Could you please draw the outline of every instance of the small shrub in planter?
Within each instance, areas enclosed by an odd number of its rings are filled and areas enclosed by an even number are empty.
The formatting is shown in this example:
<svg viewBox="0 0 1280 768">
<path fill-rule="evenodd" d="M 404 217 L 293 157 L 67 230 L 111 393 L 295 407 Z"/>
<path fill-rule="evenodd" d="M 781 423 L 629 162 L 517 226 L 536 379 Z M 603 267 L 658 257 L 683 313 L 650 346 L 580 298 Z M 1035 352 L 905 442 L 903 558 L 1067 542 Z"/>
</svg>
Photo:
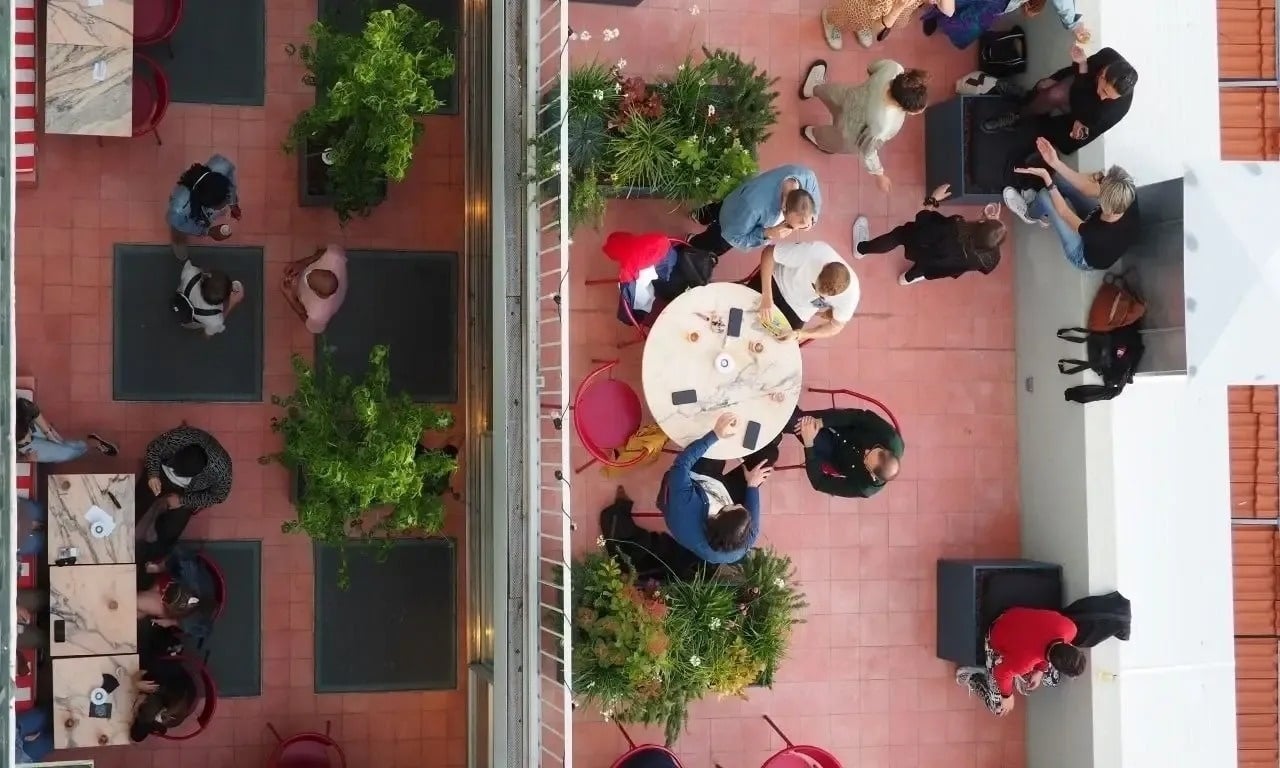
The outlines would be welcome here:
<svg viewBox="0 0 1280 768">
<path fill-rule="evenodd" d="M 308 71 L 303 82 L 318 87 L 316 104 L 298 115 L 285 144 L 286 152 L 302 152 L 303 193 L 323 187 L 343 224 L 355 215 L 365 215 L 385 197 L 387 183 L 403 181 L 423 129 L 419 116 L 430 113 L 441 105 L 434 92 L 434 84 L 454 74 L 455 56 L 440 42 L 441 26 L 437 20 L 427 20 L 409 6 L 402 4 L 393 9 L 371 12 L 359 34 L 346 34 L 320 21 L 310 25 L 311 42 L 287 51 L 299 57 Z M 309 154 L 331 148 L 332 165 L 309 163 Z M 307 178 L 312 169 L 324 175 L 323 183 Z"/>
<path fill-rule="evenodd" d="M 304 533 L 317 541 L 343 546 L 352 536 L 366 539 L 437 533 L 442 527 L 445 511 L 443 498 L 423 490 L 437 488 L 457 469 L 455 455 L 420 448 L 424 432 L 448 430 L 453 420 L 450 412 L 413 403 L 407 395 L 388 393 L 390 376 L 385 345 L 371 351 L 369 372 L 361 383 L 333 372 L 330 352 L 321 352 L 313 369 L 298 355 L 292 360 L 297 382 L 294 393 L 286 397 L 273 396 L 272 402 L 285 410 L 285 414 L 272 420 L 272 430 L 283 435 L 283 450 L 260 459 L 262 463 L 278 462 L 295 474 L 297 518 L 282 524 L 283 531 Z M 345 582 L 345 561 L 340 578 Z"/>
<path fill-rule="evenodd" d="M 568 143 L 571 227 L 585 222 L 598 227 L 610 197 L 662 197 L 696 206 L 719 200 L 756 171 L 755 153 L 777 120 L 775 80 L 731 51 L 704 49 L 702 62 L 687 57 L 672 76 L 649 80 L 623 76 L 620 70 L 593 63 L 576 69 L 569 74 Z M 553 155 L 555 135 L 548 135 L 539 147 L 539 171 L 547 169 L 549 156 Z"/>
</svg>

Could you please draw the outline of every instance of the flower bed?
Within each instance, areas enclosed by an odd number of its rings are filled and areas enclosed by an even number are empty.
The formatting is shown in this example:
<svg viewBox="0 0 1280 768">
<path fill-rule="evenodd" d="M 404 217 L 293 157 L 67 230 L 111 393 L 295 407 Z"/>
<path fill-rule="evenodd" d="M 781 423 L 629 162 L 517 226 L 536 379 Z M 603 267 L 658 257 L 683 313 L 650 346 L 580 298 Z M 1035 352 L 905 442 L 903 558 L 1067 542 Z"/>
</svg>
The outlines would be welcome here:
<svg viewBox="0 0 1280 768">
<path fill-rule="evenodd" d="M 696 206 L 721 199 L 756 170 L 755 153 L 777 120 L 772 79 L 732 51 L 703 49 L 703 61 L 686 58 L 671 77 L 651 79 L 624 76 L 621 66 L 608 67 L 595 63 L 575 69 L 569 76 L 568 141 L 571 227 L 586 223 L 599 226 L 610 197 L 662 197 Z"/>
<path fill-rule="evenodd" d="M 743 696 L 749 686 L 770 683 L 785 654 L 793 625 L 801 621 L 797 614 L 808 605 L 795 585 L 792 561 L 770 549 L 755 549 L 738 565 L 720 568 L 716 576 L 666 584 L 638 584 L 629 572 L 603 552 L 589 556 L 574 565 L 574 599 L 573 688 L 577 703 L 593 703 L 608 717 L 621 721 L 665 725 L 667 743 L 674 743 L 686 724 L 688 705 L 710 693 L 722 696 Z"/>
</svg>

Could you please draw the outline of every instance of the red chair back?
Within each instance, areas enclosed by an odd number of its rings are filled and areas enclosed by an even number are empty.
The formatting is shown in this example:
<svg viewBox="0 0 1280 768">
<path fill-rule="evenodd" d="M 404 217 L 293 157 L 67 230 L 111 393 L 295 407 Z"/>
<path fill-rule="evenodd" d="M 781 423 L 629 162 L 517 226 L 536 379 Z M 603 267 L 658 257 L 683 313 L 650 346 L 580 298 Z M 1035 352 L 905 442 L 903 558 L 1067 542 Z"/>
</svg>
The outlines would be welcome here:
<svg viewBox="0 0 1280 768">
<path fill-rule="evenodd" d="M 572 401 L 574 430 L 591 459 L 610 467 L 621 468 L 633 466 L 648 458 L 643 452 L 629 461 L 619 462 L 611 456 L 611 450 L 621 446 L 640 427 L 641 407 L 638 395 L 624 382 L 613 380 L 600 381 L 600 377 L 608 373 L 618 364 L 617 360 L 605 362 L 587 375 L 578 386 Z M 607 440 L 600 440 L 600 422 L 609 419 Z"/>
<path fill-rule="evenodd" d="M 171 97 L 167 77 L 157 63 L 150 57 L 143 53 L 135 51 L 134 56 L 133 100 L 133 136 L 137 137 L 152 131 L 156 128 L 167 112 Z"/>
<path fill-rule="evenodd" d="M 226 584 L 224 576 L 219 566 L 205 552 L 197 552 L 194 557 L 207 571 L 211 577 L 214 585 L 214 593 L 211 597 L 215 602 L 214 609 L 210 616 L 211 620 L 216 620 L 224 611 L 227 598 Z"/>
<path fill-rule="evenodd" d="M 621 723 L 615 723 L 622 734 L 628 745 L 628 750 L 613 763 L 611 768 L 626 768 L 629 762 L 643 756 L 661 757 L 666 758 L 672 768 L 683 768 L 677 756 L 667 747 L 654 744 L 648 744 L 636 745 Z"/>
<path fill-rule="evenodd" d="M 187 727 L 187 722 L 162 734 L 158 734 L 160 738 L 173 741 L 181 741 L 193 738 L 205 729 L 216 713 L 218 696 L 216 684 L 206 666 L 200 661 L 192 657 L 182 656 L 173 660 L 184 665 L 196 685 L 198 702 L 194 727 Z M 180 728 L 184 730 L 179 734 L 173 733 Z"/>
<path fill-rule="evenodd" d="M 268 768 L 345 768 L 346 764 L 345 754 L 339 744 L 325 733 L 315 732 L 304 732 L 289 737 L 279 742 L 269 759 Z"/>
<path fill-rule="evenodd" d="M 840 761 L 833 755 L 822 748 L 806 745 L 794 745 L 783 749 L 773 755 L 762 764 L 761 768 L 842 768 Z"/>
</svg>

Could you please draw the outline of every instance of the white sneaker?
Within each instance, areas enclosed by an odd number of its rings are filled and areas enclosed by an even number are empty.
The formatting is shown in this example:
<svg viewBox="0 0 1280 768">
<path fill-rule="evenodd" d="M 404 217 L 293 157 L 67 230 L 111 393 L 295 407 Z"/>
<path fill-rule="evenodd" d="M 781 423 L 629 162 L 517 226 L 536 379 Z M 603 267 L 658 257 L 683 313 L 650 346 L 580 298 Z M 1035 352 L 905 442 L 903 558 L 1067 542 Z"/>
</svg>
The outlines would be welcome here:
<svg viewBox="0 0 1280 768">
<path fill-rule="evenodd" d="M 1005 186 L 1002 195 L 1006 207 L 1020 219 L 1026 223 L 1033 224 L 1038 222 L 1030 217 L 1028 213 L 1030 202 L 1027 196 L 1028 190 L 1018 190 L 1011 186 Z"/>
<path fill-rule="evenodd" d="M 814 89 L 819 85 L 825 82 L 825 78 L 827 71 L 827 62 L 823 60 L 817 60 L 810 67 L 803 82 L 800 93 L 801 99 L 811 99 L 814 95 Z"/>
<path fill-rule="evenodd" d="M 860 30 L 856 33 L 856 37 L 860 45 L 861 45 L 865 48 L 870 49 L 876 41 L 875 35 L 869 31 L 865 30 Z"/>
<path fill-rule="evenodd" d="M 852 232 L 853 258 L 858 259 L 862 259 L 866 256 L 858 251 L 858 246 L 870 239 L 869 220 L 864 216 L 859 215 L 852 224 Z"/>
<path fill-rule="evenodd" d="M 818 144 L 814 132 L 814 126 L 804 126 L 801 131 L 802 136 L 817 148 Z"/>
<path fill-rule="evenodd" d="M 828 10 L 824 8 L 821 13 L 821 21 L 823 29 L 824 37 L 829 47 L 833 50 L 842 50 L 843 45 L 842 34 L 839 28 L 831 23 L 828 16 Z"/>
<path fill-rule="evenodd" d="M 984 668 L 975 666 L 963 666 L 957 668 L 955 675 L 955 680 L 957 684 L 963 687 L 968 687 L 970 681 L 974 676 L 985 674 L 986 670 Z"/>
<path fill-rule="evenodd" d="M 899 276 L 898 281 L 899 284 L 905 286 L 926 280 L 924 276 L 920 276 L 910 279 L 907 278 L 907 272 L 904 272 Z"/>
</svg>

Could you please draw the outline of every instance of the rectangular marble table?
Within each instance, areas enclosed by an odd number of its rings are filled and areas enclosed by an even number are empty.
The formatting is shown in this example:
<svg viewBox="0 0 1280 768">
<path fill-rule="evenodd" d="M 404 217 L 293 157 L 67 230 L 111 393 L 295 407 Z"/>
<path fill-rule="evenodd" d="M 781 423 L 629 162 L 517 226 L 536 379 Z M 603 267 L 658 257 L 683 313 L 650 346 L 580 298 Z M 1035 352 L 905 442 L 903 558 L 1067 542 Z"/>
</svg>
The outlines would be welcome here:
<svg viewBox="0 0 1280 768">
<path fill-rule="evenodd" d="M 49 625 L 50 654 L 55 657 L 138 653 L 137 622 L 137 576 L 135 565 L 118 565 L 76 565 L 50 568 Z"/>
<path fill-rule="evenodd" d="M 139 669 L 139 656 L 128 655 L 57 658 L 52 661 L 53 691 L 53 733 L 55 749 L 96 747 L 131 744 L 129 734 L 136 698 L 133 677 Z M 113 687 L 107 697 L 111 706 L 109 717 L 90 717 L 90 696 L 95 689 Z"/>
<path fill-rule="evenodd" d="M 48 559 L 51 564 L 62 558 L 64 552 L 74 549 L 75 565 L 135 563 L 135 476 L 130 474 L 50 475 L 47 486 L 48 526 Z M 95 522 L 101 526 L 95 532 Z M 104 515 L 111 519 L 106 523 Z"/>
<path fill-rule="evenodd" d="M 49 0 L 47 6 L 44 73 L 45 77 L 45 132 L 102 136 L 132 136 L 134 0 Z"/>
</svg>

